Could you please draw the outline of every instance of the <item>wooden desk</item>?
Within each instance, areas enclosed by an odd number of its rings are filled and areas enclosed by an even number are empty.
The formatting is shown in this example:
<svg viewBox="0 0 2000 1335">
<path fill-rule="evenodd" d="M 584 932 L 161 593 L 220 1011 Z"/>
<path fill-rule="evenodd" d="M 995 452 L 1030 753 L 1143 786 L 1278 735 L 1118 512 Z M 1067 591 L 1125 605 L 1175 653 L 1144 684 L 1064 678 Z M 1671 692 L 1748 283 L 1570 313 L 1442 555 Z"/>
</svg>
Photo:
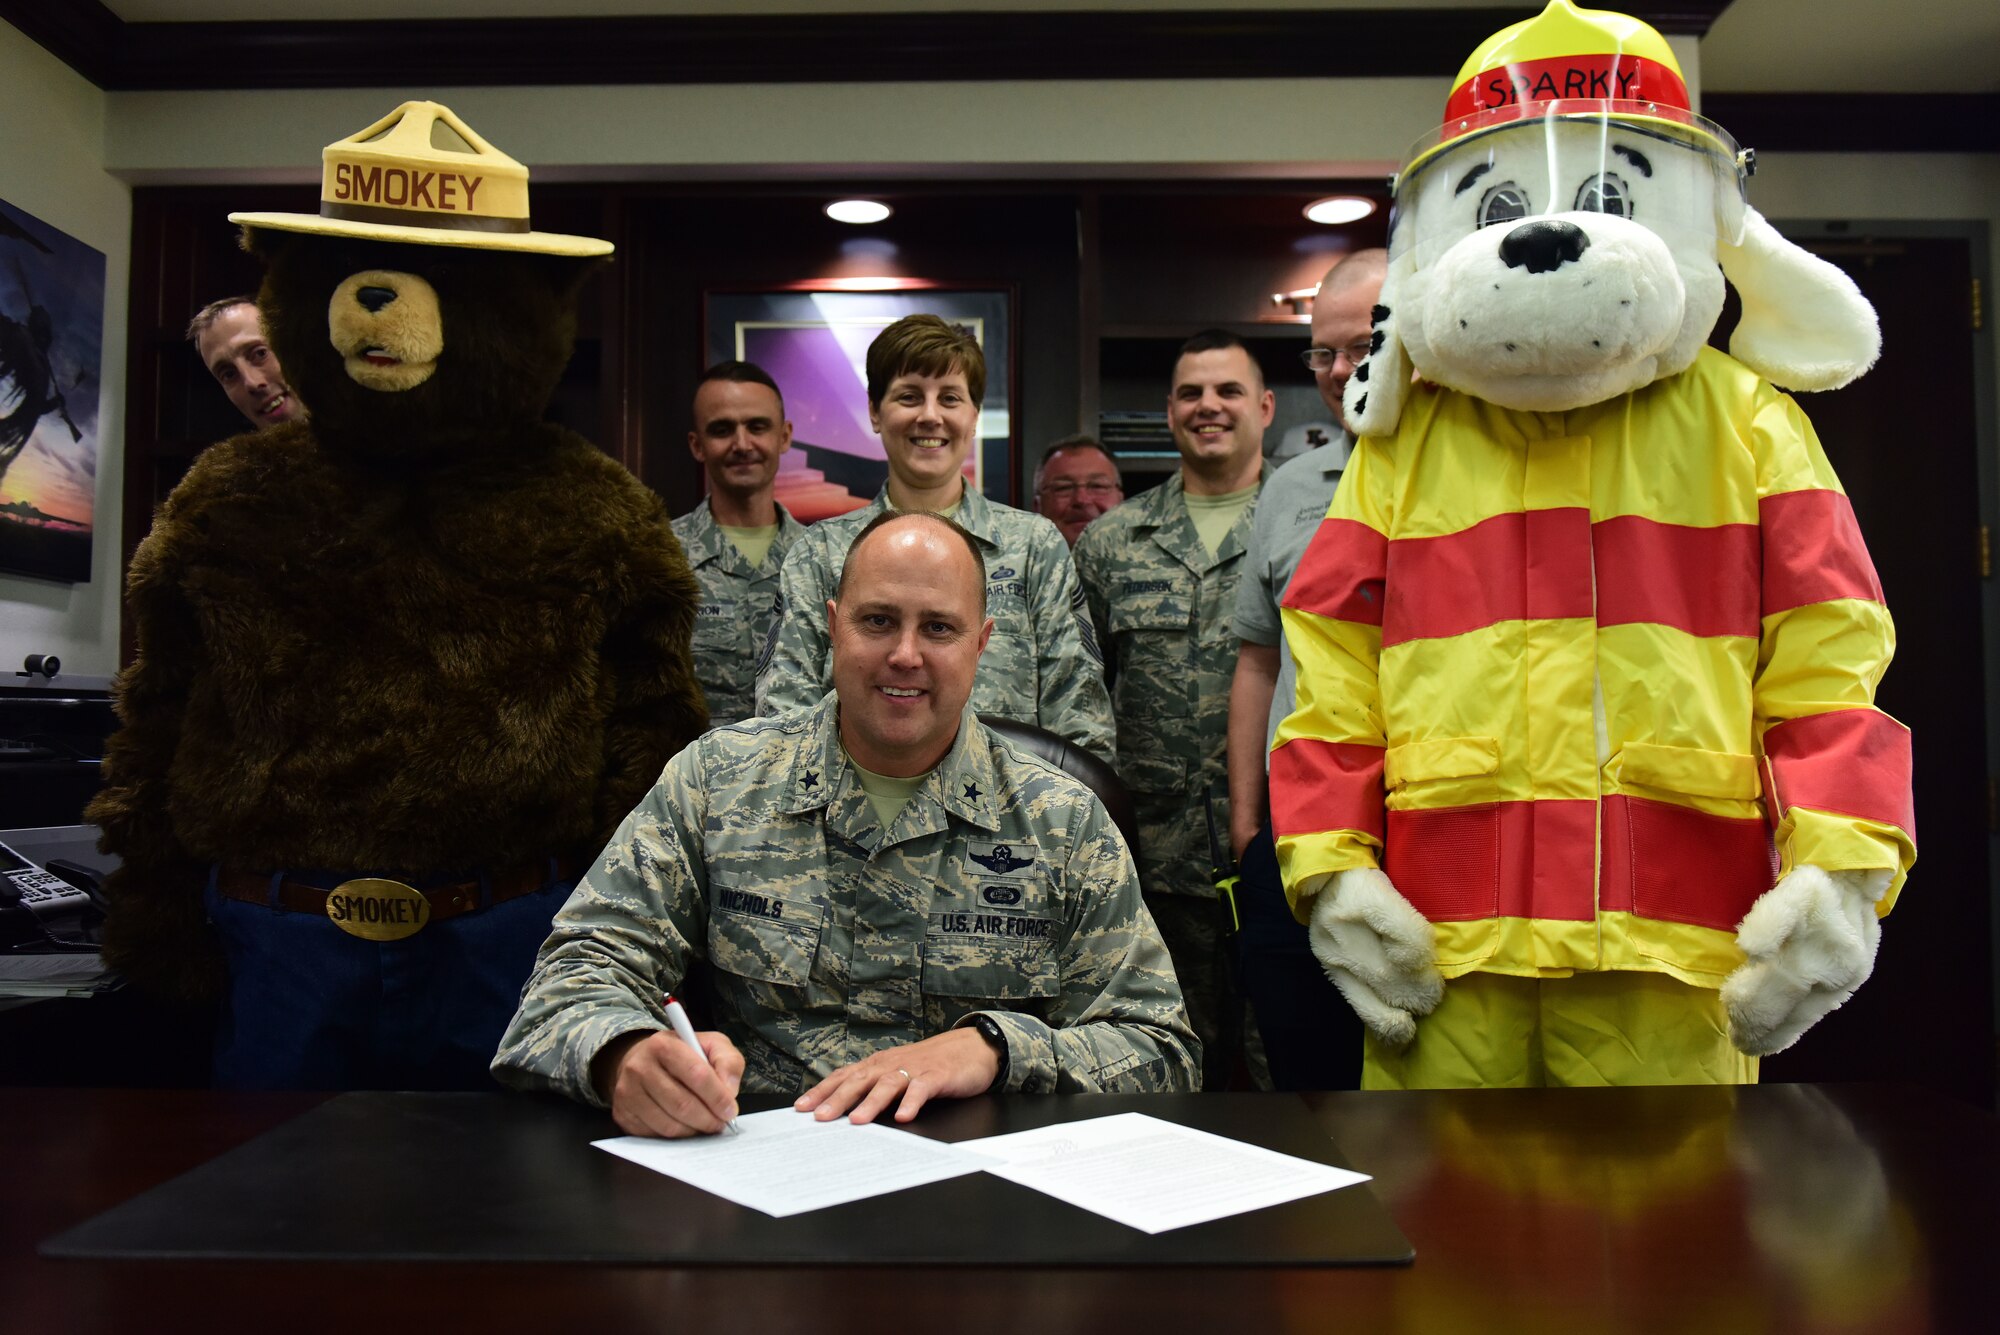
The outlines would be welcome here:
<svg viewBox="0 0 2000 1335">
<path fill-rule="evenodd" d="M 1418 1248 L 1415 1266 L 1399 1270 L 840 1269 L 53 1262 L 35 1256 L 36 1243 L 315 1105 L 317 1096 L 140 1091 L 0 1090 L 0 1132 L 12 1156 L 0 1186 L 0 1330 L 41 1332 L 191 1329 L 506 1331 L 930 1331 L 1114 1332 L 1371 1330 L 1386 1331 L 1970 1331 L 1988 1328 L 1988 1293 L 2000 1268 L 2000 1120 L 1915 1088 L 1777 1086 L 1730 1091 L 1675 1089 L 1316 1095 L 1309 1103 Z"/>
</svg>

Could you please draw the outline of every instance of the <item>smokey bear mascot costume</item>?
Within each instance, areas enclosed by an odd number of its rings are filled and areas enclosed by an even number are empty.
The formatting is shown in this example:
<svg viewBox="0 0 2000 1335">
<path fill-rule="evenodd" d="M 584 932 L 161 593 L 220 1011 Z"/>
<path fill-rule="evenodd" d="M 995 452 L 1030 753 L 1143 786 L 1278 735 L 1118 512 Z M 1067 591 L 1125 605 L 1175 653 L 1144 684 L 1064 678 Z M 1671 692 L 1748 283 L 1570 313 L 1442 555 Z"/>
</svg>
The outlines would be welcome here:
<svg viewBox="0 0 2000 1335">
<path fill-rule="evenodd" d="M 1750 156 L 1694 113 L 1668 44 L 1643 22 L 1554 0 L 1540 16 L 1497 33 L 1462 69 L 1442 128 L 1419 144 L 1397 180 L 1390 269 L 1376 314 L 1374 347 L 1346 389 L 1359 446 L 1284 602 L 1285 631 L 1299 664 L 1299 707 L 1278 735 L 1271 770 L 1283 876 L 1320 959 L 1367 1026 L 1363 1087 L 1743 1082 L 1868 977 L 1886 914 L 1915 856 L 1908 731 L 1872 704 L 1893 647 L 1892 624 L 1850 506 L 1791 390 L 1835 389 L 1869 368 L 1880 349 L 1874 314 L 1847 276 L 1782 239 L 1743 199 Z M 1743 298 L 1729 356 L 1705 345 L 1723 305 L 1725 273 Z"/>
<path fill-rule="evenodd" d="M 216 1081 L 239 1087 L 491 1088 L 487 1065 L 550 923 L 589 859 L 706 716 L 687 652 L 697 591 L 660 500 L 586 440 L 540 419 L 572 349 L 577 291 L 609 243 L 530 230 L 526 172 L 441 106 L 415 101 L 325 152 L 321 215 L 231 215 L 268 269 L 259 300 L 270 342 L 310 411 L 308 419 L 213 445 L 166 502 L 130 567 L 128 594 L 139 654 L 118 682 L 123 727 L 107 751 L 105 788 L 89 813 L 123 864 L 108 885 L 107 959 L 137 986 L 180 998 L 223 997 Z"/>
</svg>

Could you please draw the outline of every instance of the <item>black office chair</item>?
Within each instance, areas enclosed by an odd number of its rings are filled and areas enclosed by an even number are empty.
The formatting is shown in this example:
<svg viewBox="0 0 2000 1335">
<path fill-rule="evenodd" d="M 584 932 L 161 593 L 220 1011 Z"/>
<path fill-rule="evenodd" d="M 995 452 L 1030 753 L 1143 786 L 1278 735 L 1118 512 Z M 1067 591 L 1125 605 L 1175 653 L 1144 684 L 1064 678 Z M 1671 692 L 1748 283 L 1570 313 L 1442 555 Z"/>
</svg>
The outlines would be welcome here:
<svg viewBox="0 0 2000 1335">
<path fill-rule="evenodd" d="M 1134 806 L 1122 780 L 1111 766 L 1091 753 L 1040 727 L 991 715 L 981 714 L 979 719 L 988 729 L 1019 748 L 1053 764 L 1091 789 L 1099 798 L 1136 859 L 1138 847 L 1138 823 Z"/>
</svg>

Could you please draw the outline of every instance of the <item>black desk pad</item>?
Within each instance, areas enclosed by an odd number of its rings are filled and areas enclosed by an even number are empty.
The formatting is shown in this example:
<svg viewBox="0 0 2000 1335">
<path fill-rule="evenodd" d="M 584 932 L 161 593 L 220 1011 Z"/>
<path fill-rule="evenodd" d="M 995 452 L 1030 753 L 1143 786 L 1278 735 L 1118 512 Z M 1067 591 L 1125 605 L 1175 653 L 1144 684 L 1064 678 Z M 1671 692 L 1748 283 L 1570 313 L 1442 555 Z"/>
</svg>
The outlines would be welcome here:
<svg viewBox="0 0 2000 1335">
<path fill-rule="evenodd" d="M 781 1219 L 744 1208 L 590 1146 L 590 1141 L 619 1134 L 608 1115 L 557 1099 L 508 1094 L 345 1093 L 278 1128 L 42 1244 L 43 1255 L 69 1258 L 611 1263 L 692 1265 L 1305 1266 L 1402 1264 L 1415 1253 L 1366 1184 L 1156 1235 L 1146 1234 L 984 1172 Z M 1134 1110 L 1319 1162 L 1350 1167 L 1298 1097 L 1281 1094 L 1013 1096 L 931 1104 L 909 1128 L 939 1140 L 956 1141 Z M 745 1097 L 745 1111 L 783 1104 L 781 1099 Z"/>
</svg>

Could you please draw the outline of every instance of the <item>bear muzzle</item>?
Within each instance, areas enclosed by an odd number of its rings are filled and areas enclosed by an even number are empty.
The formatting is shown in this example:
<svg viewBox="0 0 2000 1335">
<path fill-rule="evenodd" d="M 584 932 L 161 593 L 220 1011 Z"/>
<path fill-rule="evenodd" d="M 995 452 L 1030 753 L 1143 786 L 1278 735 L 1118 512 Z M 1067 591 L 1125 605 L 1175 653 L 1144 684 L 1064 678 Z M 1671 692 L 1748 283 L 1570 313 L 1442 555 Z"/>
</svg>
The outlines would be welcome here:
<svg viewBox="0 0 2000 1335">
<path fill-rule="evenodd" d="M 434 373 L 444 347 L 441 308 L 435 288 L 421 276 L 407 272 L 368 270 L 350 275 L 337 286 L 328 305 L 329 338 L 350 378 L 365 388 L 382 392 L 404 392 L 425 383 Z"/>
</svg>

